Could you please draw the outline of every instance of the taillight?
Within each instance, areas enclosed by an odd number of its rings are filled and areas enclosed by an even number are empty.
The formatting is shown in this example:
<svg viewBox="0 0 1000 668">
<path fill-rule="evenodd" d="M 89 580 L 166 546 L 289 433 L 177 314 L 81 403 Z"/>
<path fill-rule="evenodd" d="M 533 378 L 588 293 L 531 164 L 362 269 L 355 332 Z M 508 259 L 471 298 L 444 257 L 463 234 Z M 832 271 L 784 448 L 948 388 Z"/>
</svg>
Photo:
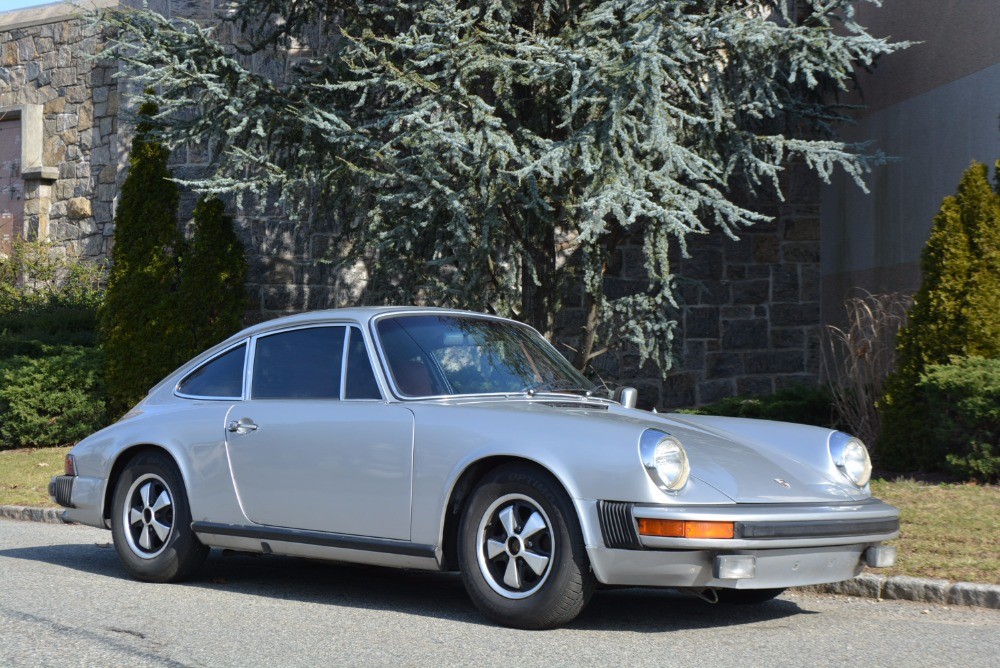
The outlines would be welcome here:
<svg viewBox="0 0 1000 668">
<path fill-rule="evenodd" d="M 77 474 L 75 459 L 72 454 L 66 454 L 64 462 L 64 474 L 68 476 L 76 476 Z"/>
</svg>

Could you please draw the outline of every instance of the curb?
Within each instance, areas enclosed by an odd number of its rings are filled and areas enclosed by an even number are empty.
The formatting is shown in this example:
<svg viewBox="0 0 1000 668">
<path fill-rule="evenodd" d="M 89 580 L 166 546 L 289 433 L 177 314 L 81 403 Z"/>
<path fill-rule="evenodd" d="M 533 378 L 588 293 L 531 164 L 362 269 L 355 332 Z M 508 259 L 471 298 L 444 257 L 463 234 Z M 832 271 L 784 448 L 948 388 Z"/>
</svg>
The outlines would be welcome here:
<svg viewBox="0 0 1000 668">
<path fill-rule="evenodd" d="M 946 580 L 927 579 L 904 576 L 887 577 L 873 574 L 862 574 L 850 580 L 829 584 L 795 587 L 797 591 L 814 593 L 842 595 L 883 600 L 904 600 L 949 605 L 974 606 L 1000 610 L 1000 585 L 961 582 L 953 583 Z M 0 506 L 0 517 L 9 519 L 60 524 L 67 523 L 63 516 L 63 510 L 52 508 L 38 508 L 18 506 Z"/>
<path fill-rule="evenodd" d="M 0 517 L 9 519 L 60 524 L 67 523 L 63 518 L 64 509 L 27 507 L 19 506 L 4 505 L 0 507 Z"/>
<path fill-rule="evenodd" d="M 850 580 L 835 583 L 795 588 L 801 591 L 817 593 L 845 595 L 882 600 L 905 600 L 948 605 L 974 606 L 993 609 L 1000 609 L 1000 585 L 961 582 L 953 583 L 945 580 L 918 578 L 906 576 L 889 577 L 871 574 L 862 574 Z"/>
</svg>

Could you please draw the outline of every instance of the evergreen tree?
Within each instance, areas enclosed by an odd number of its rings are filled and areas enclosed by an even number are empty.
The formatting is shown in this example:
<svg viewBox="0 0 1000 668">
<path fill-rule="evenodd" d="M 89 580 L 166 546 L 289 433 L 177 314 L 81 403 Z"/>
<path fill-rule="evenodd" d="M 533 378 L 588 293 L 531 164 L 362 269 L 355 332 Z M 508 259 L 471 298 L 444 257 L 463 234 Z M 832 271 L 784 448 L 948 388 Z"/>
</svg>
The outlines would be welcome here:
<svg viewBox="0 0 1000 668">
<path fill-rule="evenodd" d="M 931 234 L 921 258 L 922 281 L 911 308 L 907 325 L 900 330 L 897 340 L 897 370 L 888 378 L 886 395 L 882 400 L 883 430 L 878 449 L 881 463 L 894 471 L 935 470 L 944 466 L 948 444 L 935 442 L 930 438 L 924 418 L 928 411 L 918 384 L 930 365 L 948 364 L 953 358 L 975 356 L 989 358 L 1000 357 L 1000 191 L 991 188 L 986 165 L 975 163 L 964 173 L 956 195 L 945 198 L 932 226 Z"/>
<path fill-rule="evenodd" d="M 218 199 L 201 197 L 194 211 L 194 229 L 192 242 L 182 257 L 176 318 L 177 328 L 176 344 L 181 359 L 187 359 L 236 332 L 240 328 L 247 306 L 245 283 L 247 268 L 243 247 L 234 231 L 232 219 L 224 214 L 224 204 Z"/>
<path fill-rule="evenodd" d="M 140 110 L 140 119 L 131 148 L 129 173 L 123 185 L 115 217 L 115 242 L 112 252 L 112 263 L 105 298 L 99 313 L 99 337 L 106 356 L 105 375 L 110 415 L 119 415 L 140 400 L 151 387 L 179 364 L 172 339 L 174 294 L 177 287 L 177 251 L 182 241 L 177 231 L 178 189 L 167 167 L 169 150 L 150 137 L 151 119 L 157 112 L 156 104 L 146 102 Z"/>
<path fill-rule="evenodd" d="M 854 68 L 902 46 L 871 37 L 855 19 L 856 0 L 584 0 L 516 0 L 369 2 L 341 0 L 237 0 L 228 4 L 221 25 L 207 27 L 145 11 L 109 12 L 116 54 L 163 97 L 160 134 L 167 142 L 212 142 L 219 158 L 212 176 L 192 184 L 207 193 L 235 193 L 242 204 L 259 208 L 268 200 L 303 225 L 331 225 L 340 230 L 344 262 L 364 261 L 368 272 L 367 301 L 429 301 L 516 316 L 552 336 L 562 296 L 572 287 L 585 293 L 586 321 L 575 363 L 582 369 L 602 345 L 630 343 L 665 369 L 669 366 L 674 296 L 669 251 L 691 235 L 720 228 L 731 236 L 766 217 L 737 204 L 733 193 L 774 191 L 786 161 L 801 158 L 825 178 L 839 165 L 858 181 L 871 162 L 858 148 L 828 139 L 842 112 L 828 102 L 832 92 L 847 88 Z M 626 239 L 642 239 L 649 287 L 638 295 L 607 295 L 603 273 L 617 246 Z"/>
</svg>

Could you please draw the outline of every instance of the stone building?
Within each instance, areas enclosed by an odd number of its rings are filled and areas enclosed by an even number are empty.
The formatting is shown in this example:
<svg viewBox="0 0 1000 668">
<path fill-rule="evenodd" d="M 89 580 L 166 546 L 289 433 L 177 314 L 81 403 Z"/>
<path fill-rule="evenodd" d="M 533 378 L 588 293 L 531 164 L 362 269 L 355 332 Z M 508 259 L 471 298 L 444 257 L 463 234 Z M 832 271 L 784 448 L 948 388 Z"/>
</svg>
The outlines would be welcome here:
<svg viewBox="0 0 1000 668">
<path fill-rule="evenodd" d="M 0 245 L 16 236 L 49 239 L 77 255 L 98 260 L 108 254 L 121 154 L 118 140 L 118 95 L 114 64 L 99 58 L 102 40 L 97 30 L 64 4 L 0 13 Z M 108 0 L 92 0 L 91 7 L 113 4 Z"/>
<path fill-rule="evenodd" d="M 756 202 L 757 207 L 775 216 L 773 222 L 752 227 L 736 242 L 719 233 L 689 239 L 691 258 L 675 258 L 684 305 L 676 344 L 677 368 L 665 381 L 651 364 L 640 368 L 637 355 L 627 351 L 605 354 L 595 364 L 605 379 L 637 385 L 642 406 L 675 407 L 710 402 L 738 393 L 761 394 L 802 383 L 815 383 L 819 373 L 821 236 L 818 179 L 802 166 L 792 166 L 785 177 L 786 202 Z M 127 81 L 116 79 L 116 64 L 100 58 L 102 35 L 71 5 L 64 3 L 0 14 L 0 112 L 8 125 L 0 125 L 0 204 L 9 204 L 12 221 L 4 234 L 46 238 L 86 258 L 107 258 L 113 238 L 113 208 L 127 166 L 128 124 Z M 247 288 L 253 305 L 247 319 L 260 320 L 300 310 L 343 306 L 356 297 L 357 285 L 317 260 L 325 256 L 331 237 L 321 232 L 306 234 L 277 218 L 244 218 L 237 220 L 251 266 Z M 613 296 L 645 288 L 641 248 L 625 246 L 609 270 L 608 293 Z M 155 0 L 149 6 L 167 15 L 203 19 L 211 17 L 212 0 Z M 207 151 L 196 147 L 173 153 L 172 169 L 177 176 L 194 176 L 212 160 Z M 569 337 L 582 322 L 582 305 L 571 296 L 558 321 Z M 89 6 L 114 6 L 131 0 L 85 0 Z M 182 218 L 190 211 L 195 197 L 189 193 L 183 197 Z M 17 131 L 21 134 L 20 149 L 2 143 Z M 8 184 L 23 193 L 22 200 L 6 198 Z M 24 202 L 23 219 L 16 219 L 16 201 Z M 283 62 L 268 62 L 268 68 L 283 68 Z"/>
</svg>

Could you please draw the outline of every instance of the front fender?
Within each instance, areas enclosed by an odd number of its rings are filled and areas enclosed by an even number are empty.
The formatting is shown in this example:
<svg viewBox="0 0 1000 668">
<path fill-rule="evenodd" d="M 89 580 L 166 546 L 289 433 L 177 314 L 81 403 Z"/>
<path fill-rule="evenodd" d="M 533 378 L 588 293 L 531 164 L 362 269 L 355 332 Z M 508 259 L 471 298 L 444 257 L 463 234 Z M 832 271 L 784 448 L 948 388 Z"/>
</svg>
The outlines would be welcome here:
<svg viewBox="0 0 1000 668">
<path fill-rule="evenodd" d="M 666 494 L 656 487 L 645 472 L 638 453 L 639 436 L 647 427 L 634 421 L 613 419 L 581 419 L 580 414 L 552 412 L 541 406 L 529 406 L 511 410 L 485 405 L 422 404 L 410 406 L 416 416 L 412 523 L 411 536 L 416 543 L 440 544 L 448 502 L 459 479 L 470 466 L 490 457 L 510 457 L 533 463 L 551 473 L 562 485 L 574 503 L 603 499 L 643 503 L 696 505 L 733 503 L 731 499 L 701 481 L 694 479 L 678 494 Z"/>
</svg>

